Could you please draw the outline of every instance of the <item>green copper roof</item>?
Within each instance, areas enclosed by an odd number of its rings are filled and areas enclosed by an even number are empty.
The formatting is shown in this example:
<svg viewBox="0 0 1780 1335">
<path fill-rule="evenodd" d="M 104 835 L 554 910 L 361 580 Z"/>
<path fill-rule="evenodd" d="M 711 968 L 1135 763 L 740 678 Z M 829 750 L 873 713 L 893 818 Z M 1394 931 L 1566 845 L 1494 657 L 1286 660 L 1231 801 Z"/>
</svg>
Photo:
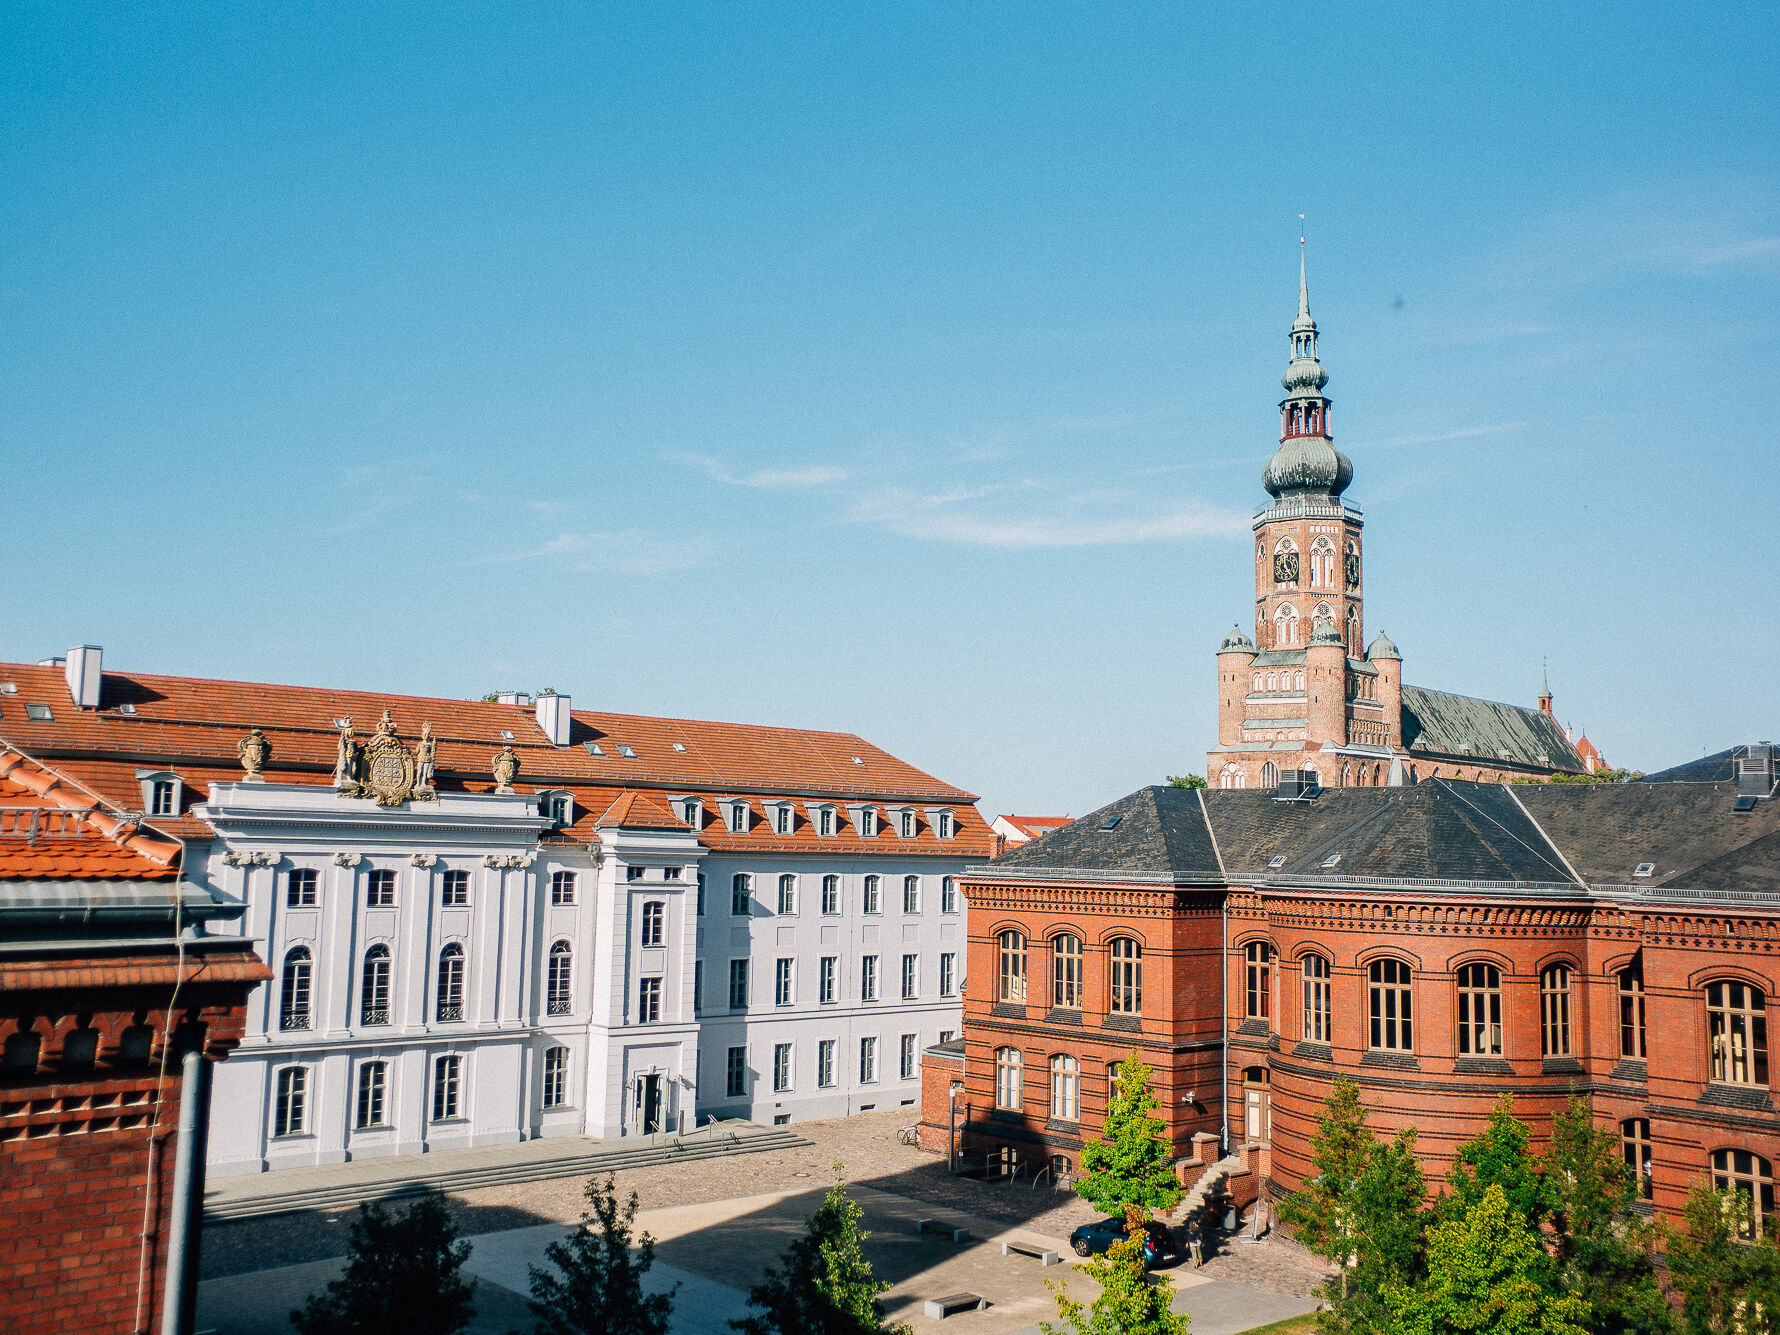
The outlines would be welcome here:
<svg viewBox="0 0 1780 1335">
<path fill-rule="evenodd" d="M 1234 651 L 1241 652 L 1253 652 L 1254 648 L 1253 644 L 1238 626 L 1233 626 L 1232 631 L 1225 636 L 1219 647 L 1218 653 Z"/>
<path fill-rule="evenodd" d="M 1463 763 L 1472 761 L 1485 766 L 1506 762 L 1529 767 L 1578 772 L 1585 768 L 1578 754 L 1551 717 L 1533 709 L 1406 685 L 1402 687 L 1402 733 L 1404 746 L 1413 752 L 1438 754 Z"/>
<path fill-rule="evenodd" d="M 1397 647 L 1388 637 L 1381 632 L 1367 649 L 1366 656 L 1369 661 L 1377 661 L 1387 659 L 1401 660 L 1401 655 Z"/>
</svg>

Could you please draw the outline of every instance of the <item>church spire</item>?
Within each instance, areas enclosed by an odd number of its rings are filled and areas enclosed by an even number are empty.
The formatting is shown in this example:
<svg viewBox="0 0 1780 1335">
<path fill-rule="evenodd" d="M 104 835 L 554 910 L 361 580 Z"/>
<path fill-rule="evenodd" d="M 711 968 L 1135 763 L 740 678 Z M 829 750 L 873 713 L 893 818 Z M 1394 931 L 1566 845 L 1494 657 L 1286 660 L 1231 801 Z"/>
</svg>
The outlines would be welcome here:
<svg viewBox="0 0 1780 1335">
<path fill-rule="evenodd" d="M 1321 393 L 1329 378 L 1318 358 L 1318 328 L 1310 315 L 1304 237 L 1300 234 L 1300 284 L 1297 316 L 1290 329 L 1291 358 L 1280 381 L 1288 396 L 1280 403 L 1280 447 L 1263 472 L 1263 485 L 1276 499 L 1287 493 L 1338 497 L 1351 479 L 1351 463 L 1332 445 L 1329 423 L 1330 401 Z"/>
<path fill-rule="evenodd" d="M 1309 308 L 1305 262 L 1305 237 L 1301 230 L 1300 241 L 1300 282 L 1298 322 L 1308 324 L 1311 320 Z M 1304 215 L 1300 214 L 1301 228 Z"/>
</svg>

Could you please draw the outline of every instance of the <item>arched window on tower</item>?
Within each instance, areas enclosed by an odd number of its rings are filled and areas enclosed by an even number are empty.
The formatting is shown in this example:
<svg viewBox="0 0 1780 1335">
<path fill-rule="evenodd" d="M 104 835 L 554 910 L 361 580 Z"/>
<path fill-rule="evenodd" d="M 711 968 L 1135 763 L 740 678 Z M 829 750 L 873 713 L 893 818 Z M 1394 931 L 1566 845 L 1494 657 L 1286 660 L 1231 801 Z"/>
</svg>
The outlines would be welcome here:
<svg viewBox="0 0 1780 1335">
<path fill-rule="evenodd" d="M 1313 587 L 1324 588 L 1333 588 L 1335 584 L 1335 549 L 1329 538 L 1320 535 L 1312 545 L 1310 553 L 1311 581 Z"/>
<path fill-rule="evenodd" d="M 1361 636 L 1361 626 L 1357 608 L 1350 606 L 1347 612 L 1347 634 L 1348 652 L 1356 658 L 1362 656 L 1363 648 L 1360 642 Z"/>
<path fill-rule="evenodd" d="M 1263 764 L 1261 775 L 1261 783 L 1264 788 L 1273 788 L 1277 786 L 1277 771 L 1273 761 L 1268 761 Z"/>
<path fill-rule="evenodd" d="M 1281 603 L 1274 613 L 1275 637 L 1275 647 L 1280 648 L 1294 648 L 1298 642 L 1298 613 L 1290 603 Z"/>
</svg>

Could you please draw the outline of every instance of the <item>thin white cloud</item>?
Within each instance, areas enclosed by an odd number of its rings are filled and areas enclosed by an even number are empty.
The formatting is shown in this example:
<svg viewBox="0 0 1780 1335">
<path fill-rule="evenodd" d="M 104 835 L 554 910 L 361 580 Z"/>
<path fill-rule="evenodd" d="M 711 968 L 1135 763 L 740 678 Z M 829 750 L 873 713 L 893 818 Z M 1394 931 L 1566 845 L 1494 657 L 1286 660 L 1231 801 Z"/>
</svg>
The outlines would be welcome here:
<svg viewBox="0 0 1780 1335">
<path fill-rule="evenodd" d="M 855 503 L 845 516 L 850 522 L 866 524 L 916 540 L 955 543 L 1009 550 L 1086 547 L 1218 537 L 1245 532 L 1251 522 L 1245 514 L 1191 501 L 1160 508 L 1139 508 L 1134 502 L 1125 513 L 1101 513 L 1102 508 L 1124 509 L 1120 506 L 1098 507 L 1093 511 L 990 512 L 960 506 L 981 493 L 954 492 L 943 495 L 924 495 L 894 488 L 878 492 Z"/>
<path fill-rule="evenodd" d="M 671 451 L 663 453 L 665 458 L 689 466 L 726 485 L 775 490 L 798 489 L 830 485 L 846 480 L 849 471 L 837 465 L 811 465 L 799 468 L 761 470 L 741 475 L 731 473 L 717 460 L 708 456 Z"/>
<path fill-rule="evenodd" d="M 1526 429 L 1529 424 L 1525 420 L 1458 429 L 1436 434 L 1402 436 L 1373 441 L 1352 442 L 1347 448 L 1354 449 L 1374 449 L 1433 444 L 1492 435 Z"/>
<path fill-rule="evenodd" d="M 710 559 L 715 546 L 705 538 L 665 538 L 636 528 L 613 532 L 585 531 L 561 533 L 538 547 L 520 552 L 486 558 L 485 564 L 553 560 L 578 572 L 612 572 L 649 576 L 700 567 Z"/>
</svg>

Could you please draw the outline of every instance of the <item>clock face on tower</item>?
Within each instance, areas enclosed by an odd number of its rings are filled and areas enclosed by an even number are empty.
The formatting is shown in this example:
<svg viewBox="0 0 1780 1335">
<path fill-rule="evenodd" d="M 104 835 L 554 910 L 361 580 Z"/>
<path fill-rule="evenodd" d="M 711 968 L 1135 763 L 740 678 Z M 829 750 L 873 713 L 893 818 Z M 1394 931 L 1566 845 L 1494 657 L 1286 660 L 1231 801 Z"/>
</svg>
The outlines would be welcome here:
<svg viewBox="0 0 1780 1335">
<path fill-rule="evenodd" d="M 1276 583 L 1296 582 L 1299 577 L 1299 554 L 1294 551 L 1276 554 L 1274 560 L 1274 576 Z"/>
<path fill-rule="evenodd" d="M 1360 562 L 1357 553 L 1349 552 L 1345 558 L 1345 572 L 1347 584 L 1351 587 L 1357 587 L 1360 582 Z"/>
</svg>

